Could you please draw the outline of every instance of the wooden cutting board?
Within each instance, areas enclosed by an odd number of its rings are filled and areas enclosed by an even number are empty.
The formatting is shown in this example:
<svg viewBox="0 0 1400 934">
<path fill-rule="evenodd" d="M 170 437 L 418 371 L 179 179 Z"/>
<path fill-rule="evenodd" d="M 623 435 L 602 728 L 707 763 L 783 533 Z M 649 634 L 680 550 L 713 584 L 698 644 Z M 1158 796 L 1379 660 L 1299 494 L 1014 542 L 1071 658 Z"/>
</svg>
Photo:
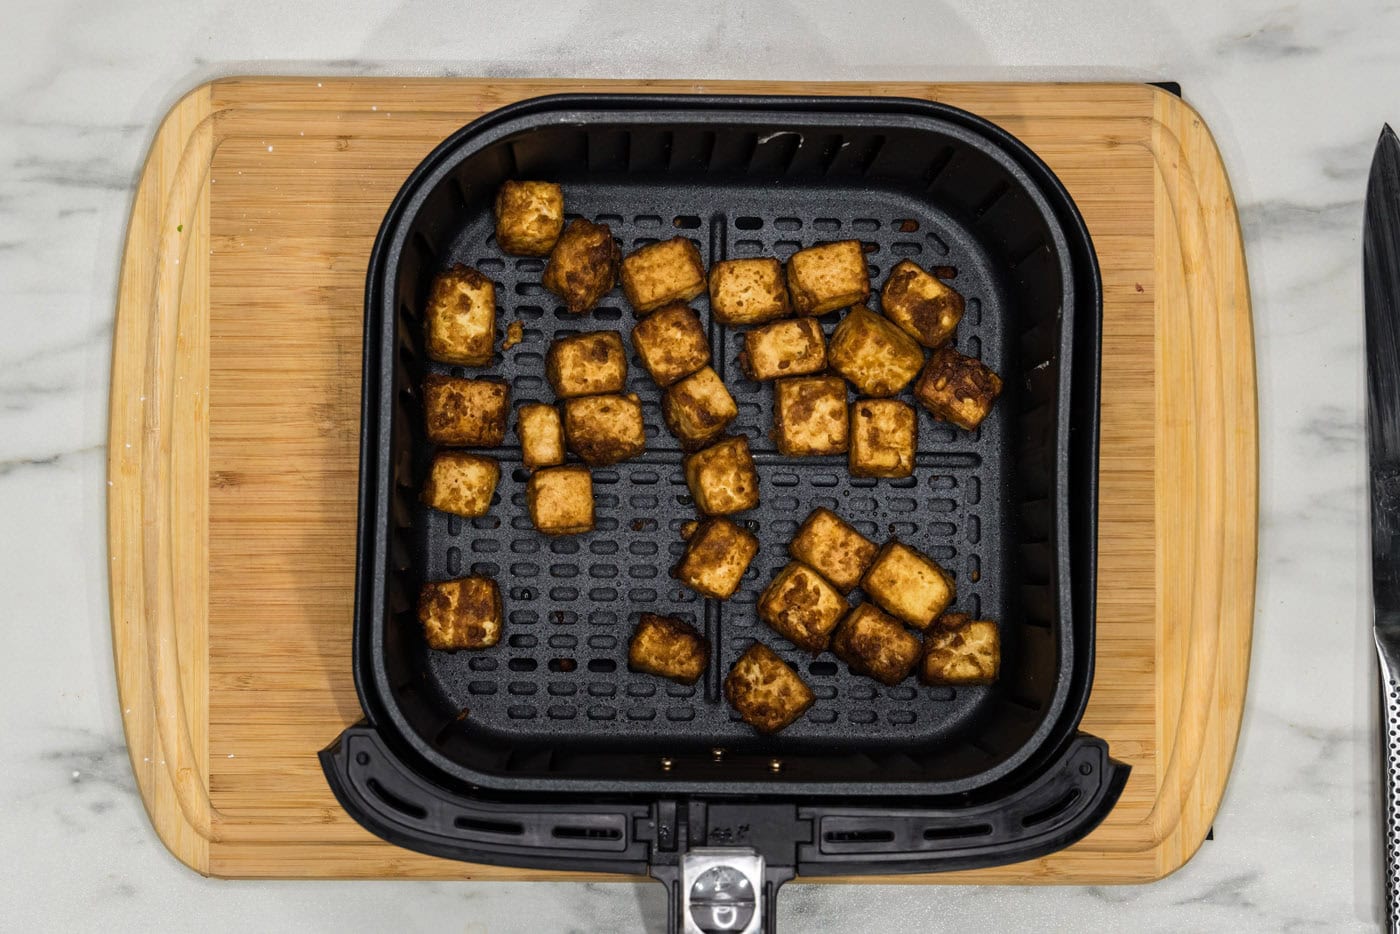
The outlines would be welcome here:
<svg viewBox="0 0 1400 934">
<path fill-rule="evenodd" d="M 122 268 L 115 330 L 109 453 L 109 536 L 115 661 L 132 764 L 153 825 L 174 855 L 201 873 L 226 877 L 588 878 L 561 873 L 461 864 L 394 848 L 361 829 L 335 804 L 315 755 L 361 715 L 351 670 L 363 285 L 368 253 L 387 204 L 415 164 L 441 139 L 476 116 L 518 99 L 567 91 L 901 95 L 942 101 L 982 114 L 1023 139 L 1051 165 L 1075 198 L 1093 233 L 1104 281 L 1097 669 L 1084 726 L 1135 768 L 1120 803 L 1099 829 L 1067 851 L 1023 864 L 935 876 L 864 877 L 842 881 L 1115 883 L 1155 880 L 1185 863 L 1204 839 L 1223 792 L 1235 748 L 1247 677 L 1254 593 L 1257 510 L 1256 398 L 1249 299 L 1236 210 L 1218 153 L 1201 118 L 1177 97 L 1146 85 L 760 83 L 426 79 L 225 79 L 195 89 L 172 109 L 154 140 L 135 200 Z"/>
</svg>

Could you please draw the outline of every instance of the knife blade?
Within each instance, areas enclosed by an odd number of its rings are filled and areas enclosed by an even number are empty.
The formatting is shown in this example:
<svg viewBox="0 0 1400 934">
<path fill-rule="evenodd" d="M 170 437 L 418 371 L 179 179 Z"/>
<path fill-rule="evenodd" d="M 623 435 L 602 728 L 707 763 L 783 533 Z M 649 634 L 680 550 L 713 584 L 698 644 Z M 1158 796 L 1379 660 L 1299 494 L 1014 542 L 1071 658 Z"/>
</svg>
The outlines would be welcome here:
<svg viewBox="0 0 1400 934">
<path fill-rule="evenodd" d="M 1367 389 L 1367 435 L 1369 470 L 1374 637 L 1380 664 L 1382 707 L 1384 881 L 1388 930 L 1400 931 L 1400 777 L 1400 140 L 1387 124 L 1378 139 L 1368 179 L 1363 236 L 1363 255 Z"/>
</svg>

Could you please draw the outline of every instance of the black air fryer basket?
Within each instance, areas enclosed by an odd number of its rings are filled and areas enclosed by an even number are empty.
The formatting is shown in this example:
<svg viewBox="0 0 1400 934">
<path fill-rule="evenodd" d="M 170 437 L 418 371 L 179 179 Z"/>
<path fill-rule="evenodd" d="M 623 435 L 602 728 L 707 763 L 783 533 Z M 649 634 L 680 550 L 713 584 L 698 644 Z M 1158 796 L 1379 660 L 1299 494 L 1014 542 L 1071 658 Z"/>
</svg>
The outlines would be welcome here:
<svg viewBox="0 0 1400 934">
<path fill-rule="evenodd" d="M 408 848 L 481 863 L 651 874 L 669 883 L 676 922 L 694 930 L 752 928 L 779 884 L 794 875 L 924 872 L 1015 862 L 1061 849 L 1094 828 L 1116 801 L 1128 774 L 1099 739 L 1077 732 L 1093 681 L 1100 284 L 1089 233 L 1067 193 L 1047 167 L 1015 138 L 982 119 L 946 106 L 906 99 L 575 95 L 529 100 L 486 115 L 449 138 L 412 173 L 384 219 L 368 268 L 354 667 L 364 718 L 321 756 L 340 802 L 369 830 Z M 763 545 L 732 601 L 703 600 L 667 575 L 682 549 L 680 526 L 695 517 L 674 440 L 661 424 L 658 391 L 634 358 L 627 389 L 642 398 L 649 446 L 643 457 L 594 472 L 598 528 L 586 535 L 547 539 L 531 527 L 516 436 L 491 454 L 503 463 L 497 501 L 487 516 L 470 521 L 429 510 L 416 498 L 430 457 L 418 387 L 429 372 L 468 373 L 426 360 L 421 315 L 433 275 L 460 261 L 496 279 L 501 322 L 522 321 L 525 341 L 499 354 L 488 371 L 511 382 L 512 404 L 550 400 L 542 357 L 552 338 L 597 328 L 629 332 L 634 316 L 615 293 L 588 316 L 569 315 L 540 284 L 543 260 L 506 257 L 494 243 L 491 199 L 509 178 L 560 181 L 569 212 L 610 224 L 624 251 L 681 234 L 694 240 L 706 260 L 790 253 L 823 240 L 862 239 L 875 288 L 900 259 L 951 269 L 968 305 L 955 346 L 987 361 L 1006 381 L 993 415 L 975 432 L 956 431 L 921 412 L 915 476 L 893 481 L 849 477 L 844 457 L 784 458 L 769 438 L 771 391 L 743 377 L 736 334 L 709 323 L 714 365 L 733 393 L 759 469 L 761 506 L 740 516 Z M 798 523 L 817 505 L 831 508 L 876 542 L 898 536 L 955 573 L 959 608 L 1000 622 L 1004 662 L 997 684 L 963 688 L 880 685 L 824 655 L 814 660 L 757 622 L 754 601 L 779 567 Z M 505 595 L 506 631 L 500 645 L 482 652 L 437 653 L 426 648 L 414 610 L 421 583 L 471 573 L 493 575 Z M 762 737 L 738 720 L 720 695 L 723 675 L 756 637 L 797 668 L 818 697 L 808 714 L 776 736 Z M 714 650 L 707 675 L 691 688 L 627 670 L 626 641 L 641 611 L 681 617 L 703 629 Z"/>
</svg>

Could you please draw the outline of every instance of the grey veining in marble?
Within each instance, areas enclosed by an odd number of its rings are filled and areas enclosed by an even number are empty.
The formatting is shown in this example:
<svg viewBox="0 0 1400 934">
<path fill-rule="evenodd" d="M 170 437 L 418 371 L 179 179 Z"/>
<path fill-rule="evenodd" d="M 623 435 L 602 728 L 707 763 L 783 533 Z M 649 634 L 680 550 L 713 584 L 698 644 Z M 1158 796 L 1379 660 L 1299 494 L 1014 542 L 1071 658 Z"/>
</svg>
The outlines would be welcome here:
<svg viewBox="0 0 1400 934">
<path fill-rule="evenodd" d="M 0 568 L 6 598 L 0 672 L 6 715 L 0 775 L 0 925 L 12 930 L 414 930 L 483 932 L 659 930 L 663 905 L 659 887 L 622 885 L 234 883 L 203 880 L 178 865 L 155 839 L 135 794 L 122 739 L 111 666 L 106 580 L 104 453 L 112 308 L 122 233 L 145 149 L 165 109 L 196 82 L 227 73 L 670 76 L 818 79 L 1176 79 L 1216 133 L 1241 207 L 1255 308 L 1261 424 L 1261 551 L 1252 682 L 1236 766 L 1211 840 L 1184 869 L 1152 887 L 1052 888 L 789 886 L 781 901 L 787 931 L 883 930 L 1347 931 L 1375 929 L 1377 910 L 1374 708 L 1368 627 L 1361 422 L 1360 226 L 1366 167 L 1381 122 L 1400 121 L 1400 8 L 1384 3 L 1160 3 L 794 2 L 666 5 L 664 14 L 634 2 L 537 3 L 340 0 L 156 3 L 4 1 L 0 16 Z"/>
</svg>

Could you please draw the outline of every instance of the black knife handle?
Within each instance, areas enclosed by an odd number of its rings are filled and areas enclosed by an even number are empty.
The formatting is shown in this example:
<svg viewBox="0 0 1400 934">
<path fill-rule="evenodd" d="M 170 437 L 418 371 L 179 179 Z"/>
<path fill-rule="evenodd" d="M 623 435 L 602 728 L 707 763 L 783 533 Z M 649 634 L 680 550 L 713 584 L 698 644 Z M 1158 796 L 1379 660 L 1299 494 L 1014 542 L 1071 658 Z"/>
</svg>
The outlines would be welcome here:
<svg viewBox="0 0 1400 934">
<path fill-rule="evenodd" d="M 1383 768 L 1381 782 L 1383 798 L 1384 882 L 1386 905 L 1386 930 L 1400 934 L 1400 812 L 1397 797 L 1400 793 L 1400 680 L 1395 647 L 1378 626 L 1377 631 L 1382 699 Z"/>
</svg>

